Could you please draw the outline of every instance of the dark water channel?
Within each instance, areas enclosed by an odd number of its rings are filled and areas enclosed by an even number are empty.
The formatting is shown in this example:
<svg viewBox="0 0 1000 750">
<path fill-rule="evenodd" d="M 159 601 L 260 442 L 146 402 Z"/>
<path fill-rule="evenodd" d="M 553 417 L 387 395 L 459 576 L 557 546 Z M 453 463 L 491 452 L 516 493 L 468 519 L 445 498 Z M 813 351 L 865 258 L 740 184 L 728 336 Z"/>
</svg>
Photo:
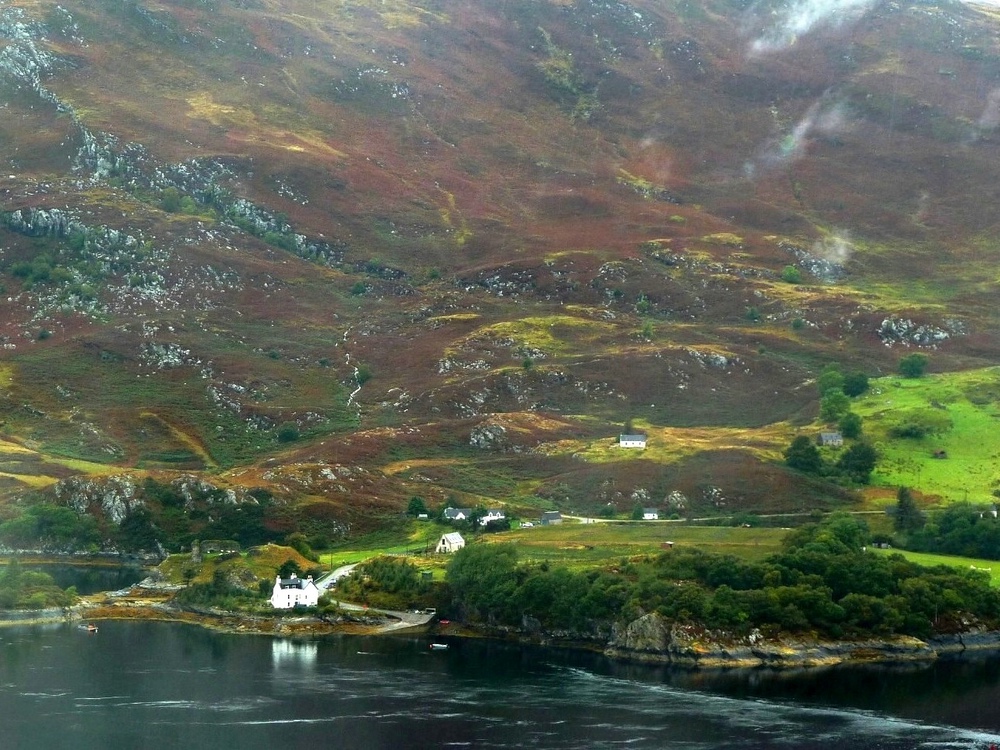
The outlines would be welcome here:
<svg viewBox="0 0 1000 750">
<path fill-rule="evenodd" d="M 79 594 L 86 595 L 104 591 L 117 591 L 133 585 L 146 577 L 147 573 L 143 568 L 136 566 L 88 566 L 59 563 L 49 564 L 24 564 L 21 568 L 45 573 L 51 576 L 60 589 L 75 586 Z"/>
<path fill-rule="evenodd" d="M 95 635 L 71 625 L 0 628 L 0 748 L 7 750 L 138 748 L 394 748 L 684 748 L 695 750 L 726 748 L 821 748 L 900 749 L 984 748 L 1000 740 L 1000 659 L 944 662 L 922 669 L 840 669 L 818 672 L 778 673 L 760 670 L 705 673 L 616 664 L 598 656 L 480 641 L 452 641 L 447 651 L 430 651 L 426 637 L 330 637 L 302 640 L 228 634 L 182 624 L 103 622 Z"/>
</svg>

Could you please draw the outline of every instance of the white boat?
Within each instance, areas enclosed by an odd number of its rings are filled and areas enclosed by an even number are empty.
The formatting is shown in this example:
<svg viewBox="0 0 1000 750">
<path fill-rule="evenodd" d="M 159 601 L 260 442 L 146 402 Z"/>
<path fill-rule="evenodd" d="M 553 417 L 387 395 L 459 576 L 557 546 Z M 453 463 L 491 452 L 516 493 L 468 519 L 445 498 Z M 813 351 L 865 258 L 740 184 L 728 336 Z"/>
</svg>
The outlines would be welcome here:
<svg viewBox="0 0 1000 750">
<path fill-rule="evenodd" d="M 431 651 L 432 650 L 446 650 L 450 647 L 445 643 L 431 643 L 429 647 Z"/>
</svg>

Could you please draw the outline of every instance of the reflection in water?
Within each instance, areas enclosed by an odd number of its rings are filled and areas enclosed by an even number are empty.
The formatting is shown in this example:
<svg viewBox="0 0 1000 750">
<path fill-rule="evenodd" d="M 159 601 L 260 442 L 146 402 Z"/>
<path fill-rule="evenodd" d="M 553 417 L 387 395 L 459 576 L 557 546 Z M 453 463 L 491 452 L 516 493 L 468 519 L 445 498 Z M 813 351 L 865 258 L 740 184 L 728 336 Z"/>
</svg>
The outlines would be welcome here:
<svg viewBox="0 0 1000 750">
<path fill-rule="evenodd" d="M 284 667 L 294 667 L 311 671 L 315 668 L 318 652 L 318 642 L 296 641 L 277 638 L 272 641 L 271 646 L 272 661 L 273 667 L 277 671 Z"/>
<path fill-rule="evenodd" d="M 80 565 L 60 563 L 42 564 L 23 565 L 21 569 L 42 572 L 51 576 L 59 588 L 75 587 L 79 594 L 86 595 L 104 591 L 116 591 L 129 587 L 146 577 L 146 571 L 140 567 L 134 566 Z M 1 573 L 5 566 L 0 566 Z"/>
</svg>

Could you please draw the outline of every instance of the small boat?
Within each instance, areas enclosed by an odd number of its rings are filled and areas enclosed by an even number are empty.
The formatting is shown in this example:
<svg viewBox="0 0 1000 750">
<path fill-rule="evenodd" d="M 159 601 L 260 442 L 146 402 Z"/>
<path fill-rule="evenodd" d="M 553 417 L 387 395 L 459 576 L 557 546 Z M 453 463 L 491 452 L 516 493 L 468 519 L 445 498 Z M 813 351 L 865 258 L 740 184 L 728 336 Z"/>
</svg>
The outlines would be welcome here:
<svg viewBox="0 0 1000 750">
<path fill-rule="evenodd" d="M 82 624 L 78 627 L 82 630 L 84 630 L 90 633 L 96 633 L 99 627 L 94 624 Z"/>
<path fill-rule="evenodd" d="M 431 651 L 432 650 L 440 651 L 441 650 L 447 650 L 449 647 L 449 645 L 445 643 L 431 643 L 429 647 Z"/>
</svg>

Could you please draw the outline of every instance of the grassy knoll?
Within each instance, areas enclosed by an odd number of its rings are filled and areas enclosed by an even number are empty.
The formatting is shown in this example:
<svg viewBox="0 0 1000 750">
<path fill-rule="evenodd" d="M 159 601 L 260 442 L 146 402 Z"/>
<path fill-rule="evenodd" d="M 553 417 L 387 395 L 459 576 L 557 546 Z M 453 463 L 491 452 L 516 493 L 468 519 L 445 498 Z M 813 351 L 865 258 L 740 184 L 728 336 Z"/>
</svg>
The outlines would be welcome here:
<svg viewBox="0 0 1000 750">
<path fill-rule="evenodd" d="M 294 561 L 301 570 L 307 570 L 315 566 L 313 562 L 305 558 L 292 548 L 273 544 L 268 544 L 253 548 L 244 554 L 234 557 L 223 555 L 207 555 L 200 566 L 192 565 L 189 553 L 172 555 L 160 565 L 160 570 L 169 582 L 176 583 L 185 582 L 187 575 L 191 575 L 191 583 L 211 583 L 216 570 L 247 570 L 259 579 L 272 580 L 278 569 L 289 560 Z"/>
<path fill-rule="evenodd" d="M 997 406 L 997 397 L 1000 393 L 1000 367 L 965 372 L 930 375 L 916 379 L 889 377 L 874 381 L 870 392 L 856 401 L 853 408 L 864 420 L 864 432 L 875 441 L 881 457 L 872 479 L 873 484 L 887 487 L 910 486 L 927 495 L 937 495 L 943 502 L 968 499 L 972 502 L 993 502 L 992 490 L 1000 487 L 1000 470 L 996 469 L 1000 448 L 1000 436 L 995 428 L 1000 411 Z M 898 437 L 894 432 L 907 423 L 923 423 L 931 427 L 923 437 Z"/>
</svg>

